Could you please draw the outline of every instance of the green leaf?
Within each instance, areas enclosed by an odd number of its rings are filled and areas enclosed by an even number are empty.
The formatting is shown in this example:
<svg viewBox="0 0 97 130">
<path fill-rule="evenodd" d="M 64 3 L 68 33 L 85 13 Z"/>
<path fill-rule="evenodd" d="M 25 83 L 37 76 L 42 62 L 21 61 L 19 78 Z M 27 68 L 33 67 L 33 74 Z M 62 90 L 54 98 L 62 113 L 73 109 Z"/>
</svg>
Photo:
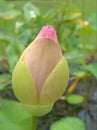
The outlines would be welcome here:
<svg viewBox="0 0 97 130">
<path fill-rule="evenodd" d="M 79 119 L 75 117 L 67 117 L 62 119 L 58 121 L 57 121 L 51 125 L 51 126 L 50 130 L 85 130 L 85 126 L 84 122 Z"/>
<path fill-rule="evenodd" d="M 70 60 L 70 64 L 72 62 L 75 63 L 79 63 L 77 64 L 81 63 L 85 63 L 85 59 L 83 54 L 81 53 L 79 52 L 81 51 L 75 50 L 72 51 L 66 55 L 69 62 Z M 74 68 L 73 67 L 73 69 L 74 69 Z"/>
<path fill-rule="evenodd" d="M 94 29 L 89 26 L 87 26 L 83 28 L 80 30 L 80 33 L 84 35 L 91 34 L 95 32 L 95 29 Z"/>
<path fill-rule="evenodd" d="M 32 119 L 30 115 L 21 107 L 19 103 L 16 103 L 11 101 L 6 103 L 5 103 L 1 110 L 0 111 L 0 130 L 33 130 L 31 129 L 32 125 Z"/>
<path fill-rule="evenodd" d="M 7 46 L 6 51 L 7 59 L 8 57 L 9 61 L 8 59 L 9 69 L 11 73 L 14 66 L 18 60 L 21 53 L 21 49 L 22 50 L 19 44 L 15 41 L 11 43 Z"/>
<path fill-rule="evenodd" d="M 64 7 L 64 3 L 59 9 L 61 9 L 61 10 L 57 12 L 60 13 L 62 12 L 62 19 L 67 20 L 73 20 L 80 17 L 81 15 L 81 13 L 77 7 L 72 4 L 66 4 Z M 63 14 L 63 12 L 64 12 L 64 13 Z"/>
<path fill-rule="evenodd" d="M 96 13 L 91 16 L 90 17 L 88 20 L 90 24 L 90 26 L 91 28 L 96 30 L 97 32 L 97 13 Z"/>
<path fill-rule="evenodd" d="M 14 8 L 14 4 L 13 6 L 12 2 L 10 3 L 6 1 L 1 2 L 0 0 L 1 4 L 0 2 L 0 13 L 6 11 L 7 11 Z"/>
<path fill-rule="evenodd" d="M 20 13 L 18 10 L 14 9 L 14 5 L 11 3 L 7 2 L 3 1 L 5 2 L 1 2 L 0 5 L 0 17 L 6 20 L 12 19 L 19 15 Z"/>
<path fill-rule="evenodd" d="M 94 63 L 87 65 L 83 66 L 83 70 L 84 69 L 88 71 L 94 75 L 96 79 L 97 77 L 97 62 L 95 63 Z"/>
<path fill-rule="evenodd" d="M 92 44 L 91 46 L 90 44 L 84 45 L 80 44 L 79 46 L 81 49 L 85 49 L 89 52 L 96 50 L 95 49 L 96 45 Z"/>
<path fill-rule="evenodd" d="M 76 94 L 71 94 L 66 96 L 66 100 L 69 104 L 73 104 L 74 105 L 82 103 L 84 100 L 83 96 Z"/>
<path fill-rule="evenodd" d="M 10 79 L 11 75 L 7 73 L 3 73 L 5 74 L 0 74 L 0 80 L 3 79 L 8 80 L 6 79 Z"/>
<path fill-rule="evenodd" d="M 26 30 L 24 31 L 20 34 L 18 39 L 19 41 L 19 43 L 21 43 L 23 47 L 24 45 L 24 48 L 27 44 L 29 39 L 32 37 L 31 30 Z"/>
<path fill-rule="evenodd" d="M 4 33 L 0 31 L 0 40 L 2 40 L 7 41 L 3 43 L 10 44 L 8 43 L 12 42 L 13 39 L 14 41 L 14 38 L 10 36 L 6 35 L 5 31 Z M 0 44 L 0 46 L 1 46 L 1 45 Z"/>
<path fill-rule="evenodd" d="M 3 91 L 5 88 L 6 87 L 12 83 L 8 82 L 3 82 L 1 83 L 0 81 L 0 91 Z"/>
<path fill-rule="evenodd" d="M 0 13 L 0 17 L 6 20 L 14 19 L 16 17 L 20 14 L 20 12 L 14 9 L 13 9 L 11 10 L 10 10 L 3 12 Z"/>
<path fill-rule="evenodd" d="M 78 71 L 73 73 L 74 76 L 78 78 L 85 78 L 90 76 L 90 74 L 85 71 L 82 71 L 78 70 Z"/>
</svg>

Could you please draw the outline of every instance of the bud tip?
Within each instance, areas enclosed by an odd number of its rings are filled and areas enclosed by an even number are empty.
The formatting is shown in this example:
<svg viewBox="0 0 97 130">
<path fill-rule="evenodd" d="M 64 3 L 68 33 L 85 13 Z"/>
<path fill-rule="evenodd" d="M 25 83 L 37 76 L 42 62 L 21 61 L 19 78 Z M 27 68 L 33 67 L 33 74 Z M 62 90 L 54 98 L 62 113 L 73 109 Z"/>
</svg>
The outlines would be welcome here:
<svg viewBox="0 0 97 130">
<path fill-rule="evenodd" d="M 39 33 L 37 38 L 49 38 L 57 42 L 58 42 L 56 32 L 54 28 L 52 26 L 48 25 L 47 26 L 43 26 L 40 32 L 41 33 Z"/>
</svg>

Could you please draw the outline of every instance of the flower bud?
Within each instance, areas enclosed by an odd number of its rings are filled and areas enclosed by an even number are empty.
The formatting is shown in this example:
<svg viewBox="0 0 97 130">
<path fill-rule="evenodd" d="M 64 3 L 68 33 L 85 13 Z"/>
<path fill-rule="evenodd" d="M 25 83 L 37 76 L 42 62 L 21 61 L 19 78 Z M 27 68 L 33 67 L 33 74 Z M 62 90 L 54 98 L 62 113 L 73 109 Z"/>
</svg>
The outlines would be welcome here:
<svg viewBox="0 0 97 130">
<path fill-rule="evenodd" d="M 44 26 L 34 41 L 25 49 L 20 58 L 13 71 L 12 78 L 13 89 L 16 96 L 20 101 L 25 108 L 31 113 L 35 116 L 42 116 L 48 113 L 49 113 L 53 106 L 56 101 L 64 92 L 68 83 L 69 77 L 69 72 L 68 65 L 66 61 L 66 60 L 62 54 L 60 47 L 58 43 L 56 32 L 52 26 Z"/>
</svg>

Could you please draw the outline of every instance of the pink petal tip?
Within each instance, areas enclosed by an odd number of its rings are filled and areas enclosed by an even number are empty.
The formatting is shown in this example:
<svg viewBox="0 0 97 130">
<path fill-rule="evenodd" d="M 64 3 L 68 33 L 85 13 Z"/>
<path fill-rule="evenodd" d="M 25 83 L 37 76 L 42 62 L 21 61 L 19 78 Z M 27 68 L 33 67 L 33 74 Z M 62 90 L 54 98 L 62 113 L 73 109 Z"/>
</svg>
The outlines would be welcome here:
<svg viewBox="0 0 97 130">
<path fill-rule="evenodd" d="M 58 42 L 56 32 L 54 28 L 52 26 L 48 25 L 49 26 L 43 26 L 40 32 L 39 33 L 37 38 L 49 38 L 55 41 L 56 42 Z"/>
</svg>

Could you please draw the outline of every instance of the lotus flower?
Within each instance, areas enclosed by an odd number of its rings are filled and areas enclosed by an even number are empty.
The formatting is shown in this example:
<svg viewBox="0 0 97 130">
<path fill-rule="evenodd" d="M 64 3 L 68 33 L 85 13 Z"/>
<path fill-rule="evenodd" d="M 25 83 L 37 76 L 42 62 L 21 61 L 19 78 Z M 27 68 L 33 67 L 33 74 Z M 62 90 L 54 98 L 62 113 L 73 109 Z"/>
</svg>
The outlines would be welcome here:
<svg viewBox="0 0 97 130">
<path fill-rule="evenodd" d="M 16 96 L 24 107 L 31 113 L 35 116 L 42 116 L 48 113 L 49 113 L 53 106 L 56 101 L 64 92 L 68 83 L 69 77 L 69 72 L 68 65 L 64 56 L 63 56 L 58 42 L 56 33 L 53 27 L 51 26 L 44 26 L 39 33 L 35 40 L 25 49 L 20 58 L 13 71 L 12 78 L 13 89 Z"/>
</svg>

